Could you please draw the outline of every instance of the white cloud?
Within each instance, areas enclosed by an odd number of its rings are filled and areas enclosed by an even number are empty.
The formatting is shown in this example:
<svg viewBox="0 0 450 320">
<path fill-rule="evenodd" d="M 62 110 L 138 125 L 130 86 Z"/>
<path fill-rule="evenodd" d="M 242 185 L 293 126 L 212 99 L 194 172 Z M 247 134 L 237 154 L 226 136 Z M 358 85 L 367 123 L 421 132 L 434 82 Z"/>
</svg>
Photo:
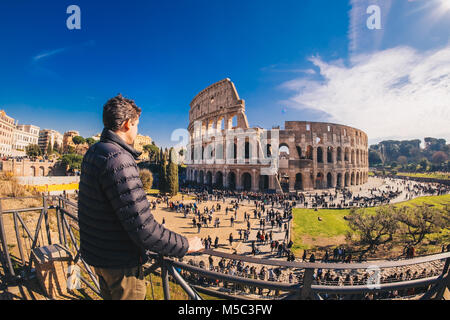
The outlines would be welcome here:
<svg viewBox="0 0 450 320">
<path fill-rule="evenodd" d="M 296 92 L 287 102 L 292 106 L 298 108 L 310 108 L 330 114 L 330 121 L 356 127 L 366 132 L 371 140 L 396 137 L 400 139 L 422 138 L 426 136 L 441 137 L 450 140 L 450 45 L 441 49 L 425 52 L 419 52 L 409 47 L 399 47 L 371 54 L 357 55 L 352 57 L 350 66 L 345 66 L 341 61 L 327 62 L 318 57 L 314 57 L 309 60 L 320 69 L 321 80 L 313 80 L 307 77 L 301 77 L 282 84 L 283 88 Z"/>
<path fill-rule="evenodd" d="M 65 48 L 59 48 L 61 49 L 57 49 L 49 51 L 44 52 L 37 55 L 33 57 L 33 61 L 35 61 L 35 62 L 41 59 L 52 56 L 65 51 L 67 49 Z"/>
</svg>

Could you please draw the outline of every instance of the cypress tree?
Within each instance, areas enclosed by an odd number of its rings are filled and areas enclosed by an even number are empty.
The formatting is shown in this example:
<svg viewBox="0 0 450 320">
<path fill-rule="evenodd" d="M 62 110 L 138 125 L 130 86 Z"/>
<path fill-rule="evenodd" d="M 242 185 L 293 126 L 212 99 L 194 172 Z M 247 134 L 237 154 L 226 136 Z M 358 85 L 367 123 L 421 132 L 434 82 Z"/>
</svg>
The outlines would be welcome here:
<svg viewBox="0 0 450 320">
<path fill-rule="evenodd" d="M 162 147 L 161 150 L 160 156 L 159 171 L 159 189 L 161 194 L 163 194 L 167 192 L 167 171 L 166 156 L 162 151 Z"/>
<path fill-rule="evenodd" d="M 47 155 L 50 155 L 53 151 L 52 146 L 50 140 L 47 147 Z"/>
<path fill-rule="evenodd" d="M 178 178 L 178 166 L 176 162 L 174 160 L 175 154 L 174 156 L 175 151 L 172 147 L 169 152 L 169 163 L 167 171 L 167 184 L 168 188 L 167 192 L 172 196 L 175 196 L 178 192 L 179 185 Z"/>
</svg>

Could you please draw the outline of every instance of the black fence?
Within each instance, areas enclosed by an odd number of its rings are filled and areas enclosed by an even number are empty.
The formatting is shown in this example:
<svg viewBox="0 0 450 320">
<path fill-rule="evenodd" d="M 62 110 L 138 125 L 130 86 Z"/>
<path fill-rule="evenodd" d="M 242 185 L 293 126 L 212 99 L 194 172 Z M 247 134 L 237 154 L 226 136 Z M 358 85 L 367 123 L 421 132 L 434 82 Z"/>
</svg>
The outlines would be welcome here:
<svg viewBox="0 0 450 320">
<path fill-rule="evenodd" d="M 161 276 L 165 300 L 170 300 L 169 276 L 182 287 L 191 300 L 202 300 L 199 291 L 205 291 L 210 295 L 215 295 L 221 298 L 230 299 L 245 298 L 244 295 L 238 296 L 221 292 L 208 285 L 216 281 L 233 284 L 237 288 L 258 288 L 277 291 L 277 299 L 313 299 L 322 300 L 332 297 L 338 299 L 359 299 L 371 294 L 381 298 L 390 298 L 384 293 L 415 288 L 415 298 L 426 299 L 442 299 L 445 289 L 450 286 L 450 252 L 393 261 L 373 261 L 361 263 L 307 263 L 291 262 L 272 259 L 261 259 L 243 255 L 235 255 L 212 250 L 206 250 L 193 255 L 206 255 L 263 266 L 291 270 L 299 275 L 296 282 L 269 281 L 237 274 L 229 274 L 183 262 L 153 253 L 149 253 L 150 263 L 145 265 L 145 274 L 155 273 Z M 36 247 L 54 244 L 50 232 L 56 225 L 51 220 L 56 221 L 57 242 L 69 250 L 74 258 L 74 262 L 81 270 L 80 280 L 96 294 L 101 296 L 97 277 L 79 253 L 79 246 L 77 214 L 77 204 L 61 196 L 41 196 L 42 206 L 37 207 L 2 210 L 2 201 L 9 198 L 0 198 L 0 230 L 1 250 L 0 259 L 5 275 L 6 285 L 26 279 L 33 274 L 31 251 Z M 384 269 L 414 266 L 433 262 L 441 262 L 442 268 L 434 273 L 415 278 L 386 281 L 381 281 L 377 275 Z M 325 273 L 325 270 L 343 271 L 348 273 L 359 270 L 369 270 L 372 276 L 363 282 L 338 284 L 319 280 L 317 276 L 318 269 Z M 12 216 L 14 235 L 5 233 L 5 219 L 8 215 Z M 33 227 L 22 218 L 24 214 L 38 215 L 37 223 Z M 8 247 L 17 245 L 18 256 L 12 256 Z M 258 296 L 253 295 L 246 298 L 258 299 Z M 37 197 L 23 197 L 14 200 Z M 199 284 L 198 279 L 204 280 Z"/>
</svg>

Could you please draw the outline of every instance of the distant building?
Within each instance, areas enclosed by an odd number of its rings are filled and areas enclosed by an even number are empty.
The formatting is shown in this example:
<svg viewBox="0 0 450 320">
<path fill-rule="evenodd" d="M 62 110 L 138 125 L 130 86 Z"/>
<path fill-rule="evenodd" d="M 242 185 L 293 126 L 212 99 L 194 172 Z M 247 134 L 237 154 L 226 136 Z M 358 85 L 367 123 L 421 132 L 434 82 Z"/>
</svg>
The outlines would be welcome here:
<svg viewBox="0 0 450 320">
<path fill-rule="evenodd" d="M 61 147 L 63 142 L 63 135 L 57 131 L 49 129 L 42 129 L 44 130 L 40 130 L 39 135 L 38 144 L 40 148 L 43 152 L 46 152 L 49 143 L 49 141 L 52 147 L 55 145 L 55 141 L 59 147 Z"/>
<path fill-rule="evenodd" d="M 141 160 L 147 160 L 149 157 L 148 153 L 143 151 L 145 150 L 142 148 L 146 145 L 150 145 L 152 143 L 152 139 L 148 136 L 138 135 L 140 134 L 138 134 L 135 139 L 133 147 L 138 151 L 143 153 L 142 154 L 140 157 Z"/>
<path fill-rule="evenodd" d="M 37 145 L 39 141 L 39 136 L 40 128 L 36 126 L 32 125 L 17 125 L 14 131 L 14 137 L 12 150 L 13 156 L 25 156 L 26 154 L 25 150 L 27 146 L 32 145 Z"/>
<path fill-rule="evenodd" d="M 78 136 L 80 135 L 78 131 L 68 131 L 64 133 L 63 140 L 63 152 L 68 152 L 69 147 L 73 147 L 75 150 L 76 146 L 73 142 L 73 137 Z"/>
<path fill-rule="evenodd" d="M 14 138 L 14 133 L 16 125 L 15 120 L 11 117 L 7 116 L 5 110 L 0 110 L 0 156 L 3 157 L 8 156 L 12 156 L 12 149 Z"/>
<path fill-rule="evenodd" d="M 98 135 L 92 136 L 92 137 L 94 140 L 99 141 L 101 137 L 101 133 L 96 134 Z"/>
</svg>

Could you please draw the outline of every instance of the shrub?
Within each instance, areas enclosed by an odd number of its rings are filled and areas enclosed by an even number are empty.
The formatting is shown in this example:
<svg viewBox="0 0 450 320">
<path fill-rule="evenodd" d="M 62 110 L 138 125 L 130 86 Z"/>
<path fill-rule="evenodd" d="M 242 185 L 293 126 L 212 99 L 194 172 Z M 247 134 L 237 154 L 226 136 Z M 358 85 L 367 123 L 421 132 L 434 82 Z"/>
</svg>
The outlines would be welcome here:
<svg viewBox="0 0 450 320">
<path fill-rule="evenodd" d="M 142 169 L 139 171 L 139 175 L 142 182 L 145 191 L 149 191 L 152 187 L 153 183 L 153 176 L 150 170 L 146 169 Z"/>
</svg>

